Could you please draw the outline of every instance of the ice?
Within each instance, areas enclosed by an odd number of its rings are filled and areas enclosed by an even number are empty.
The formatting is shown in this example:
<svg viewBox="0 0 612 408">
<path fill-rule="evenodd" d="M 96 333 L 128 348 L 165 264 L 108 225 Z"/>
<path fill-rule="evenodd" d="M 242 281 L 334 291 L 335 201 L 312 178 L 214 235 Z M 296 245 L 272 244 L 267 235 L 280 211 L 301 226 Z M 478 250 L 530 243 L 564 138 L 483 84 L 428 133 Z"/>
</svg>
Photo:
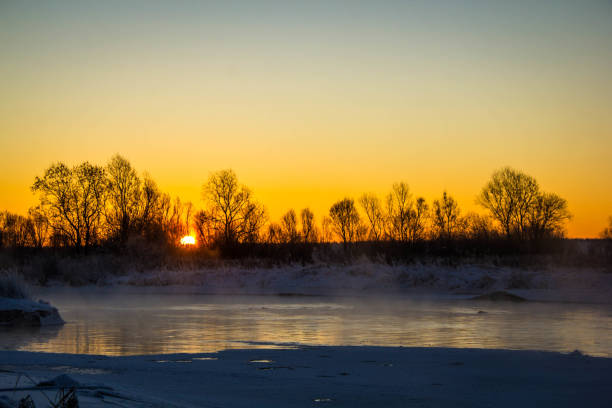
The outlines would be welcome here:
<svg viewBox="0 0 612 408">
<path fill-rule="evenodd" d="M 57 372 L 51 367 L 64 366 L 102 369 L 104 374 L 87 374 L 86 370 L 71 374 L 70 378 L 78 384 L 77 393 L 83 406 L 94 407 L 116 402 L 125 407 L 276 407 L 310 407 L 314 404 L 338 407 L 408 407 L 413 406 L 436 407 L 509 407 L 524 406 L 553 407 L 597 407 L 612 406 L 612 359 L 592 357 L 576 353 L 567 354 L 532 351 L 432 348 L 341 347 L 301 347 L 296 349 L 242 350 L 227 350 L 215 354 L 216 360 L 209 360 L 210 354 L 193 354 L 116 357 L 0 351 L 0 369 L 9 364 L 12 372 L 27 371 L 28 375 L 41 381 L 57 377 Z M 0 377 L 3 389 L 15 385 L 15 377 L 3 371 Z M 262 364 L 253 364 L 253 360 L 269 360 L 279 369 L 261 370 Z M 190 360 L 192 364 L 158 364 L 159 360 L 175 361 Z"/>
</svg>

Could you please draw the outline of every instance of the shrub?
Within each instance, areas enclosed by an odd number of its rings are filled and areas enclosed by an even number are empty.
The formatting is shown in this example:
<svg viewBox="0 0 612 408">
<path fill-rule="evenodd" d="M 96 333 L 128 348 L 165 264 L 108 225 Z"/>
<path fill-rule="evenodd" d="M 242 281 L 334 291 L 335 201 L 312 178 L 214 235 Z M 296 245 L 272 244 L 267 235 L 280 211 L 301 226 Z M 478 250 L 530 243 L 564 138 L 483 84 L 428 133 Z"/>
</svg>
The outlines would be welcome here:
<svg viewBox="0 0 612 408">
<path fill-rule="evenodd" d="M 26 299 L 30 298 L 30 296 L 28 288 L 21 276 L 14 272 L 4 272 L 0 274 L 0 297 L 12 298 L 17 299 Z"/>
</svg>

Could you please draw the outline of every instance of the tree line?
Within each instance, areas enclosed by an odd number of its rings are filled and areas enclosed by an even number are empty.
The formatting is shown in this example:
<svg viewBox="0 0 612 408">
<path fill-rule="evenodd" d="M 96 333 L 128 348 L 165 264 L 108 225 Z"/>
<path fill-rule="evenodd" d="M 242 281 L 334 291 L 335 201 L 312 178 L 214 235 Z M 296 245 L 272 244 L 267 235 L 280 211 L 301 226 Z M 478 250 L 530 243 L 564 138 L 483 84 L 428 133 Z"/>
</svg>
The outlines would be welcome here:
<svg viewBox="0 0 612 408">
<path fill-rule="evenodd" d="M 34 180 L 30 190 L 39 197 L 39 203 L 24 215 L 13 214 L 6 211 L 0 214 L 0 247 L 65 247 L 86 251 L 92 247 L 124 247 L 132 240 L 141 240 L 173 247 L 180 245 L 180 238 L 191 233 L 195 234 L 198 246 L 208 248 L 224 248 L 245 244 L 269 244 L 274 245 L 340 242 L 347 246 L 356 242 L 396 242 L 409 244 L 426 241 L 485 240 L 501 239 L 520 241 L 530 241 L 563 237 L 566 223 L 571 217 L 566 200 L 554 193 L 542 191 L 534 178 L 520 171 L 508 167 L 496 170 L 475 199 L 485 213 L 463 213 L 454 197 L 446 191 L 429 204 L 423 197 L 414 196 L 406 182 L 395 183 L 384 198 L 368 192 L 355 199 L 347 197 L 332 204 L 327 214 L 318 219 L 308 207 L 300 210 L 289 209 L 278 221 L 270 221 L 264 205 L 256 200 L 251 189 L 241 184 L 233 170 L 223 170 L 212 173 L 202 187 L 203 205 L 201 209 L 161 191 L 153 179 L 146 173 L 141 176 L 123 156 L 115 155 L 104 167 L 87 162 L 71 167 L 59 162 L 53 164 Z M 603 233 L 611 236 L 612 225 Z"/>
</svg>

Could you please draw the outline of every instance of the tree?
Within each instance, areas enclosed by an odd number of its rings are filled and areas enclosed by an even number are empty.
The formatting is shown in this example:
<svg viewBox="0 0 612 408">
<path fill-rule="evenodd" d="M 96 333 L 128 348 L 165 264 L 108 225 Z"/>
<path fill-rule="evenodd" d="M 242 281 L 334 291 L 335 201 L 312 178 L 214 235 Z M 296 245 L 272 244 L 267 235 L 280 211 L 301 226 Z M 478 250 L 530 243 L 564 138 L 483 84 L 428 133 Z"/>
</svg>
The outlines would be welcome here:
<svg viewBox="0 0 612 408">
<path fill-rule="evenodd" d="M 210 175 L 208 182 L 203 186 L 203 196 L 208 205 L 207 216 L 221 241 L 226 245 L 231 245 L 241 242 L 251 242 L 258 239 L 259 230 L 265 222 L 265 208 L 252 200 L 251 191 L 246 187 L 239 184 L 236 174 L 231 170 L 222 170 Z"/>
<path fill-rule="evenodd" d="M 609 223 L 608 227 L 603 230 L 601 234 L 601 238 L 611 240 L 612 238 L 612 216 L 611 216 L 608 221 Z"/>
<path fill-rule="evenodd" d="M 247 206 L 243 209 L 241 216 L 242 221 L 238 230 L 239 242 L 246 243 L 254 243 L 260 241 L 260 231 L 266 222 L 267 218 L 266 212 L 264 206 L 256 202 L 249 202 Z"/>
<path fill-rule="evenodd" d="M 434 232 L 438 238 L 450 240 L 456 237 L 460 218 L 460 211 L 457 203 L 455 199 L 444 191 L 440 200 L 435 200 L 433 204 L 433 220 Z"/>
<path fill-rule="evenodd" d="M 304 243 L 309 243 L 316 242 L 318 238 L 318 233 L 315 221 L 314 214 L 309 208 L 303 208 L 300 214 L 301 222 L 301 232 L 302 238 Z"/>
<path fill-rule="evenodd" d="M 384 232 L 384 216 L 379 198 L 373 194 L 369 193 L 365 193 L 359 198 L 359 202 L 363 208 L 369 223 L 369 240 L 378 241 L 382 239 Z"/>
<path fill-rule="evenodd" d="M 268 228 L 266 240 L 268 243 L 275 244 L 280 244 L 285 242 L 283 233 L 282 228 L 279 224 L 275 223 L 269 223 Z"/>
<path fill-rule="evenodd" d="M 408 231 L 409 233 L 409 240 L 412 242 L 420 240 L 424 238 L 426 225 L 425 225 L 428 215 L 429 208 L 424 198 L 419 196 L 415 202 L 414 208 L 410 212 Z"/>
<path fill-rule="evenodd" d="M 333 233 L 334 235 L 332 223 L 333 225 L 333 223 L 330 217 L 326 216 L 324 216 L 321 221 L 321 232 L 320 241 L 324 243 L 332 242 L 333 240 Z"/>
<path fill-rule="evenodd" d="M 3 247 L 21 248 L 33 245 L 33 228 L 31 220 L 18 214 L 16 214 L 6 211 L 0 214 L 0 248 Z"/>
<path fill-rule="evenodd" d="M 101 215 L 105 205 L 105 195 L 107 184 L 104 168 L 98 166 L 92 165 L 87 162 L 75 167 L 73 171 L 75 174 L 77 185 L 77 192 L 81 199 L 76 199 L 77 204 L 81 203 L 79 212 L 81 219 L 81 223 L 83 230 L 83 237 L 85 250 L 94 243 L 97 236 Z"/>
<path fill-rule="evenodd" d="M 494 228 L 491 218 L 487 215 L 483 215 L 472 212 L 469 212 L 466 216 L 462 217 L 462 221 L 464 236 L 469 239 L 489 240 L 494 237 L 498 236 L 499 231 Z"/>
<path fill-rule="evenodd" d="M 528 225 L 527 229 L 531 239 L 540 239 L 545 237 L 558 236 L 563 235 L 564 226 L 565 222 L 572 218 L 567 206 L 567 201 L 554 193 L 539 193 L 530 207 L 527 215 Z"/>
<path fill-rule="evenodd" d="M 136 230 L 140 211 L 141 191 L 141 182 L 135 170 L 127 160 L 119 155 L 114 155 L 106 167 L 108 182 L 108 203 L 105 214 L 110 236 L 119 240 L 120 244 L 125 244 L 130 233 Z"/>
<path fill-rule="evenodd" d="M 539 188 L 538 184 L 534 178 L 516 170 L 507 167 L 495 172 L 490 180 L 483 188 L 477 200 L 480 205 L 489 210 L 492 216 L 500 225 L 505 234 L 508 238 L 515 234 L 522 238 L 525 236 L 529 211 L 532 205 L 538 196 L 539 192 Z"/>
<path fill-rule="evenodd" d="M 97 238 L 101 215 L 105 204 L 105 195 L 107 183 L 105 176 L 105 170 L 101 167 L 85 162 L 70 169 L 63 163 L 54 164 L 47 169 L 42 177 L 37 177 L 32 187 L 33 192 L 39 193 L 41 206 L 55 235 L 65 237 L 70 244 L 78 248 L 84 247 L 86 251 Z"/>
<path fill-rule="evenodd" d="M 407 184 L 403 182 L 399 183 L 395 183 L 392 188 L 392 192 L 387 197 L 387 224 L 386 231 L 390 239 L 405 242 L 409 241 L 409 231 L 410 215 L 414 204 Z"/>
<path fill-rule="evenodd" d="M 337 202 L 331 206 L 329 213 L 330 218 L 332 222 L 332 227 L 335 233 L 345 246 L 349 243 L 354 241 L 356 237 L 360 223 L 360 218 L 354 203 L 353 199 L 346 198 Z"/>
<path fill-rule="evenodd" d="M 283 242 L 294 243 L 298 242 L 300 237 L 297 228 L 297 217 L 295 212 L 292 208 L 288 211 L 282 216 L 280 225 L 282 234 L 284 237 Z"/>
<path fill-rule="evenodd" d="M 146 173 L 143 179 L 138 212 L 139 216 L 137 220 L 136 227 L 137 231 L 147 239 L 153 241 L 159 241 L 162 229 L 161 225 L 163 196 L 153 179 Z"/>
<path fill-rule="evenodd" d="M 32 229 L 32 240 L 35 247 L 42 248 L 47 241 L 49 233 L 49 220 L 40 206 L 29 208 L 28 212 L 28 216 L 31 223 Z"/>
</svg>

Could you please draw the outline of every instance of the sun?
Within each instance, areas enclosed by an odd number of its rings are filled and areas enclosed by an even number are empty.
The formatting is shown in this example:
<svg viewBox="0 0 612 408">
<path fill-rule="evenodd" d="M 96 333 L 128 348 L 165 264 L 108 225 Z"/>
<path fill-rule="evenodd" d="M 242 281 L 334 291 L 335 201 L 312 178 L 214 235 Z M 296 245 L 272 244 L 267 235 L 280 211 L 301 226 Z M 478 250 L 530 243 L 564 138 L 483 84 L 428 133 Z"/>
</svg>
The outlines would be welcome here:
<svg viewBox="0 0 612 408">
<path fill-rule="evenodd" d="M 189 235 L 182 237 L 180 240 L 181 245 L 189 246 L 191 245 L 195 245 L 196 241 L 195 242 L 195 237 L 191 236 L 192 235 Z"/>
</svg>

